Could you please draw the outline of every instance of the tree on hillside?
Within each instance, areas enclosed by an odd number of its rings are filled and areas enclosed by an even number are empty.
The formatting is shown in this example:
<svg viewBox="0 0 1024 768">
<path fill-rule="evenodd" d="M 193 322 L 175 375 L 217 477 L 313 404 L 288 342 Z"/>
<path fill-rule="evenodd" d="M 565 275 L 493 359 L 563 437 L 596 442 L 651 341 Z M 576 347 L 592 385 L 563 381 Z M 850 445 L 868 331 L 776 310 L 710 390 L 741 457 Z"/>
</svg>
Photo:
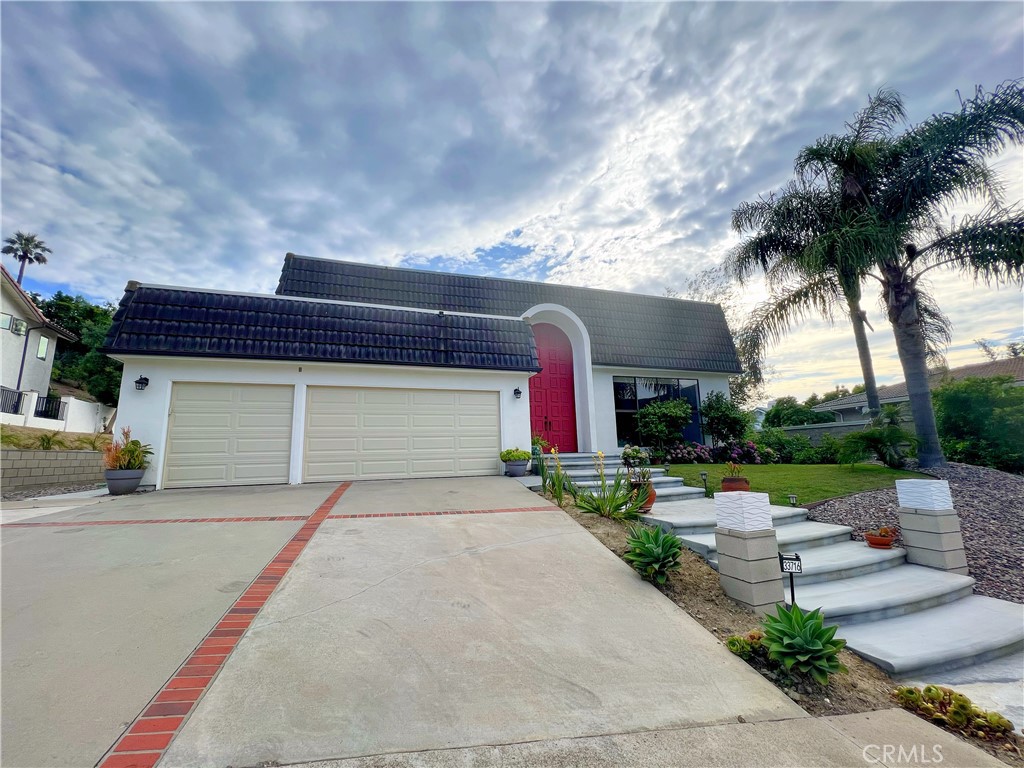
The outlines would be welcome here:
<svg viewBox="0 0 1024 768">
<path fill-rule="evenodd" d="M 10 255 L 20 262 L 17 280 L 18 285 L 22 284 L 25 269 L 28 264 L 47 264 L 47 255 L 53 252 L 34 234 L 27 234 L 19 231 L 4 240 L 5 245 L 0 251 L 6 255 Z"/>
<path fill-rule="evenodd" d="M 803 425 L 834 422 L 835 416 L 831 413 L 820 413 L 812 410 L 809 406 L 799 403 L 794 397 L 788 396 L 777 399 L 770 409 L 766 412 L 763 422 L 763 426 L 772 427 L 797 426 Z"/>
<path fill-rule="evenodd" d="M 1024 276 L 1024 214 L 1017 200 L 1011 208 L 1003 207 L 1001 182 L 986 160 L 1007 146 L 1024 144 L 1024 80 L 1005 82 L 990 93 L 978 88 L 973 98 L 961 102 L 959 111 L 935 115 L 918 125 L 900 130 L 904 119 L 901 96 L 891 91 L 879 95 L 893 107 L 880 113 L 874 142 L 866 142 L 852 133 L 824 137 L 801 153 L 796 166 L 806 177 L 826 179 L 862 210 L 853 235 L 871 243 L 872 264 L 866 275 L 880 283 L 882 299 L 892 328 L 906 381 L 918 445 L 918 458 L 923 468 L 945 463 L 939 441 L 928 381 L 929 341 L 937 331 L 948 331 L 923 286 L 926 273 L 943 266 L 984 282 L 1021 281 Z M 983 201 L 981 212 L 944 222 L 952 207 L 965 201 Z"/>
</svg>

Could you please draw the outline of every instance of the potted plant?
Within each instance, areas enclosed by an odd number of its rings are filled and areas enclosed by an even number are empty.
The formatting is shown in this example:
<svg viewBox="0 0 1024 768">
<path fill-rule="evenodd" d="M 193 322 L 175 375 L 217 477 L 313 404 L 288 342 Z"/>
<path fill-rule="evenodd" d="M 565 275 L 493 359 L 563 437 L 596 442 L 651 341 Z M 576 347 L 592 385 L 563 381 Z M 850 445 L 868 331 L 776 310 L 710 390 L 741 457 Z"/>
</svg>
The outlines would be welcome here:
<svg viewBox="0 0 1024 768">
<path fill-rule="evenodd" d="M 532 470 L 535 475 L 541 475 L 542 455 L 544 450 L 551 446 L 540 434 L 534 434 L 531 439 Z"/>
<path fill-rule="evenodd" d="M 506 475 L 513 477 L 521 477 L 525 475 L 528 464 L 531 458 L 531 453 L 517 448 L 512 448 L 504 450 L 500 454 L 500 460 L 506 465 Z"/>
<path fill-rule="evenodd" d="M 632 478 L 632 482 L 634 490 L 647 489 L 647 500 L 641 505 L 640 510 L 645 513 L 649 512 L 653 507 L 656 497 L 656 492 L 654 488 L 650 469 L 646 467 L 640 467 L 635 470 Z"/>
<path fill-rule="evenodd" d="M 748 479 L 740 474 L 742 468 L 739 464 L 732 462 L 726 463 L 727 471 L 727 475 L 722 478 L 721 484 L 723 492 L 744 491 L 749 491 L 750 487 Z"/>
<path fill-rule="evenodd" d="M 627 444 L 623 448 L 620 457 L 623 464 L 629 471 L 639 468 L 650 466 L 650 457 L 646 449 L 638 446 L 632 446 Z"/>
<path fill-rule="evenodd" d="M 870 548 L 887 549 L 891 549 L 897 534 L 896 528 L 882 527 L 878 529 L 865 532 L 864 537 L 867 544 Z"/>
<path fill-rule="evenodd" d="M 120 495 L 133 493 L 138 487 L 149 464 L 148 457 L 153 454 L 151 446 L 131 437 L 131 431 L 128 426 L 121 429 L 121 438 L 113 440 L 104 450 L 105 477 L 109 494 Z"/>
</svg>

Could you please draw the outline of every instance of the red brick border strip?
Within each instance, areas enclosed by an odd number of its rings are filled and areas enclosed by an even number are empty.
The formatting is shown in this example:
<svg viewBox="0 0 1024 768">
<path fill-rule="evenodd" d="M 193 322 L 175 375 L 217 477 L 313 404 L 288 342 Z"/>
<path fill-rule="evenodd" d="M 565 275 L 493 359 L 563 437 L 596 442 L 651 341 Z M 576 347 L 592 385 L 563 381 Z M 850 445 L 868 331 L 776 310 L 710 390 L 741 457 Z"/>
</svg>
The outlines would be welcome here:
<svg viewBox="0 0 1024 768">
<path fill-rule="evenodd" d="M 434 511 L 387 513 L 373 513 L 341 514 L 329 515 L 327 519 L 331 520 L 342 519 L 394 518 L 399 517 L 428 516 L 469 515 L 499 513 L 529 512 L 542 511 L 554 511 L 560 509 L 554 505 L 545 506 L 514 508 Z"/>
<path fill-rule="evenodd" d="M 285 519 L 306 519 L 305 523 L 253 581 L 125 732 L 102 759 L 98 768 L 151 768 L 157 763 L 189 715 L 224 665 L 235 646 L 328 515 L 343 493 L 352 485 L 345 481 L 308 517 L 289 517 Z M 264 520 L 272 518 L 238 518 L 237 520 Z"/>
<path fill-rule="evenodd" d="M 25 521 L 1 524 L 1 528 L 18 527 L 68 527 L 91 526 L 163 524 L 192 523 L 230 523 L 276 521 L 300 521 L 310 519 L 305 515 L 282 515 L 278 516 L 238 517 L 202 518 L 152 519 L 107 520 L 71 521 L 51 521 L 31 522 Z"/>
</svg>

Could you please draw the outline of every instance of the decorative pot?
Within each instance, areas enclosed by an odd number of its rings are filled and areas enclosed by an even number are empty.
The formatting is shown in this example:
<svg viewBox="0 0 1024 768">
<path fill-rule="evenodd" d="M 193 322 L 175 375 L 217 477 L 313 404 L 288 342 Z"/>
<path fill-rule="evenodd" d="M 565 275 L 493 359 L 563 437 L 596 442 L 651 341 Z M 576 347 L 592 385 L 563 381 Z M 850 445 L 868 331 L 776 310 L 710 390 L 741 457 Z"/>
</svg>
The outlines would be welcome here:
<svg viewBox="0 0 1024 768">
<path fill-rule="evenodd" d="M 112 495 L 121 495 L 130 494 L 136 491 L 145 473 L 144 469 L 137 470 L 105 470 L 105 478 L 108 488 L 108 492 Z"/>
<path fill-rule="evenodd" d="M 654 505 L 657 495 L 653 485 L 650 481 L 647 485 L 648 495 L 648 499 L 639 509 L 644 513 L 650 512 Z"/>
<path fill-rule="evenodd" d="M 506 475 L 512 477 L 520 477 L 525 476 L 528 463 L 529 463 L 528 459 L 521 461 L 511 461 L 505 463 L 506 471 Z"/>
<path fill-rule="evenodd" d="M 865 533 L 864 536 L 867 545 L 872 548 L 883 549 L 891 549 L 895 537 L 874 535 L 869 533 Z"/>
<path fill-rule="evenodd" d="M 738 476 L 726 476 L 721 479 L 722 492 L 746 491 L 750 491 L 749 481 L 746 477 Z"/>
</svg>

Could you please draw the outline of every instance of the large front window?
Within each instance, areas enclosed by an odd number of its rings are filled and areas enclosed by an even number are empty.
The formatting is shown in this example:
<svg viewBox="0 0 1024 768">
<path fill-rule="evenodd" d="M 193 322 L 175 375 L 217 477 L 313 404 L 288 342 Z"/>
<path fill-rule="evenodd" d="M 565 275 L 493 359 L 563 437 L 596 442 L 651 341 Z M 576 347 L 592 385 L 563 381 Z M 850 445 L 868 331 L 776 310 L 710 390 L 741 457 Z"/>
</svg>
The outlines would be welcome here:
<svg viewBox="0 0 1024 768">
<path fill-rule="evenodd" d="M 703 438 L 700 425 L 699 404 L 700 400 L 698 381 L 693 379 L 677 379 L 615 376 L 613 380 L 618 446 L 644 443 L 637 431 L 637 411 L 649 402 L 680 399 L 685 399 L 690 402 L 692 409 L 691 423 L 684 428 L 681 438 L 694 442 L 703 443 Z"/>
</svg>

